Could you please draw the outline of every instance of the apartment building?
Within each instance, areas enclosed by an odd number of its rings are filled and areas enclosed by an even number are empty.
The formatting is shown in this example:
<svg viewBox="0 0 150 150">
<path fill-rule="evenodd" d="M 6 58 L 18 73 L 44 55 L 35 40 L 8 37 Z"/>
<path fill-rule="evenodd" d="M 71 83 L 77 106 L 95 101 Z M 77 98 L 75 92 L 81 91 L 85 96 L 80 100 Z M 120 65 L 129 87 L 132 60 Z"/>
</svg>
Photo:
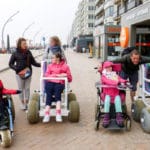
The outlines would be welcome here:
<svg viewBox="0 0 150 150">
<path fill-rule="evenodd" d="M 95 0 L 83 0 L 79 3 L 78 8 L 78 9 L 75 15 L 75 18 L 73 22 L 72 27 L 69 38 L 69 41 L 73 44 L 76 38 L 80 36 L 89 35 L 93 35 L 94 26 L 95 18 Z"/>
<path fill-rule="evenodd" d="M 95 17 L 96 15 L 95 26 L 94 35 L 95 39 L 94 41 L 95 49 L 95 53 L 96 57 L 100 57 L 104 59 L 110 59 L 115 56 L 117 57 L 120 53 L 122 49 L 120 46 L 120 35 L 121 29 L 122 27 L 126 27 L 128 28 L 129 40 L 128 46 L 135 46 L 140 50 L 143 55 L 149 55 L 150 57 L 150 51 L 147 50 L 150 49 L 150 0 L 96 0 L 95 4 L 96 6 Z"/>
<path fill-rule="evenodd" d="M 119 6 L 117 5 L 119 9 L 117 15 L 121 15 L 121 18 L 120 23 L 122 27 L 128 27 L 129 37 L 128 46 L 136 46 L 139 51 L 140 51 L 142 55 L 150 56 L 150 50 L 149 52 L 150 46 L 150 0 L 128 0 L 126 1 L 122 1 L 120 5 Z M 119 21 L 118 22 L 119 24 Z"/>
<path fill-rule="evenodd" d="M 94 53 L 96 57 L 100 58 L 107 59 L 107 56 L 113 57 L 118 55 L 119 47 L 119 37 L 121 29 L 116 20 L 114 20 L 115 1 L 113 0 L 96 0 L 95 4 L 96 6 L 95 15 L 96 19 L 95 22 L 94 39 Z"/>
</svg>

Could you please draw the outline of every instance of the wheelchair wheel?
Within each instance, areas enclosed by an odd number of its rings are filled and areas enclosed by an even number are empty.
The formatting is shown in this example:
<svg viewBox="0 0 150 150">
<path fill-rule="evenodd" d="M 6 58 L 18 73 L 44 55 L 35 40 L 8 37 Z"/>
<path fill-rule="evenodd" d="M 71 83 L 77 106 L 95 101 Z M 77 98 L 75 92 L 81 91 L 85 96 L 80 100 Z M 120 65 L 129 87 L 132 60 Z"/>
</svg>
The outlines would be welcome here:
<svg viewBox="0 0 150 150">
<path fill-rule="evenodd" d="M 122 112 L 125 114 L 127 114 L 127 106 L 128 105 L 124 104 L 122 106 Z"/>
<path fill-rule="evenodd" d="M 132 110 L 132 115 L 133 119 L 137 122 L 140 122 L 140 115 L 142 110 L 145 106 L 142 100 L 136 100 L 132 105 L 132 106 L 131 110 L 132 108 L 131 112 Z"/>
<path fill-rule="evenodd" d="M 98 120 L 98 116 L 97 118 L 99 111 L 99 105 L 97 104 L 95 104 L 95 121 Z"/>
<path fill-rule="evenodd" d="M 131 121 L 128 117 L 128 119 L 126 119 L 125 124 L 126 130 L 129 131 L 131 130 Z"/>
<path fill-rule="evenodd" d="M 3 130 L 5 131 L 0 131 L 0 145 L 4 148 L 10 147 L 12 142 L 12 139 L 10 130 Z"/>
<path fill-rule="evenodd" d="M 34 124 L 39 122 L 39 94 L 33 94 L 32 98 L 29 103 L 27 115 L 27 119 L 30 124 Z"/>
<path fill-rule="evenodd" d="M 76 101 L 76 95 L 73 93 L 68 93 L 68 102 L 70 103 L 72 101 Z"/>
<path fill-rule="evenodd" d="M 100 123 L 97 119 L 95 122 L 95 131 L 98 131 L 99 129 L 99 125 Z"/>
<path fill-rule="evenodd" d="M 80 115 L 80 111 L 79 104 L 77 101 L 73 101 L 69 103 L 69 112 L 70 110 L 68 118 L 70 122 L 79 122 Z"/>
<path fill-rule="evenodd" d="M 13 121 L 15 120 L 15 107 L 12 97 L 11 98 L 11 109 L 12 113 Z"/>
<path fill-rule="evenodd" d="M 140 120 L 141 122 L 141 126 L 144 131 L 148 133 L 150 133 L 150 109 L 146 108 L 143 108 L 141 113 Z"/>
<path fill-rule="evenodd" d="M 34 93 L 32 96 L 32 100 L 35 101 L 39 101 L 39 94 L 38 93 Z"/>
</svg>

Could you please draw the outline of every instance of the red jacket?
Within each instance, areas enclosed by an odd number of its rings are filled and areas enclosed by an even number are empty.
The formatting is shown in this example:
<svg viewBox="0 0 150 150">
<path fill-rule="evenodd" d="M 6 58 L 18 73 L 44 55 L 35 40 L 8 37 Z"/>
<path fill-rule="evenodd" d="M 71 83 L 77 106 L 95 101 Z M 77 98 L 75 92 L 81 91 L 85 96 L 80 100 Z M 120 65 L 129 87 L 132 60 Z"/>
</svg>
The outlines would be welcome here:
<svg viewBox="0 0 150 150">
<path fill-rule="evenodd" d="M 63 61 L 62 61 L 58 64 L 54 63 L 50 64 L 47 68 L 47 70 L 45 74 L 46 77 L 57 77 L 60 78 L 56 75 L 59 75 L 63 73 L 66 73 L 67 74 L 67 78 L 69 82 L 72 82 L 72 77 L 69 66 Z M 49 82 L 60 83 L 60 84 L 64 84 L 64 81 L 62 80 L 57 79 L 59 80 L 49 80 Z"/>
<path fill-rule="evenodd" d="M 2 81 L 0 79 L 0 96 L 4 95 L 8 95 L 17 94 L 17 90 L 13 90 L 4 88 Z"/>
<path fill-rule="evenodd" d="M 119 88 L 118 90 L 117 87 L 118 83 L 124 83 L 127 81 L 118 76 L 118 80 L 116 80 L 118 81 L 109 79 L 104 75 L 102 75 L 101 80 L 102 80 L 102 84 L 110 86 L 110 88 L 105 88 L 104 86 L 103 90 L 103 94 L 105 95 L 109 95 L 111 98 L 111 103 L 114 103 L 114 98 L 118 95 L 120 95 L 119 91 L 120 92 Z M 116 86 L 116 88 L 112 88 L 111 86 L 115 86 L 114 87 Z"/>
</svg>

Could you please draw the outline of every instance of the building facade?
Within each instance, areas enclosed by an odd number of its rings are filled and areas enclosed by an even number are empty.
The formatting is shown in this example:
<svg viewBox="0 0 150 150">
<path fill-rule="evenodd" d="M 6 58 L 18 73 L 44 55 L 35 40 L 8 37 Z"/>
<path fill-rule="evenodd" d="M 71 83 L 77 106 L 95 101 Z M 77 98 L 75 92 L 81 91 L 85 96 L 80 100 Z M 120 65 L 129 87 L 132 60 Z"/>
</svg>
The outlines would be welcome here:
<svg viewBox="0 0 150 150">
<path fill-rule="evenodd" d="M 73 22 L 71 31 L 69 37 L 69 43 L 72 43 L 73 44 L 75 39 L 80 36 L 85 35 L 93 35 L 94 26 L 95 18 L 95 0 L 83 0 L 79 3 L 78 8 L 78 9 L 75 15 L 75 18 Z"/>
<path fill-rule="evenodd" d="M 129 42 L 128 46 L 136 46 L 139 51 L 140 51 L 142 55 L 150 56 L 150 50 L 149 52 L 150 46 L 150 0 L 129 0 L 125 3 L 123 3 L 122 8 L 122 9 L 126 12 L 121 15 L 121 26 L 124 27 L 128 27 L 129 29 Z"/>
<path fill-rule="evenodd" d="M 99 58 L 107 59 L 107 55 L 111 57 L 119 55 L 119 49 L 120 51 L 119 42 L 119 37 L 121 29 L 116 20 L 114 20 L 114 12 L 116 5 L 114 0 L 96 0 L 95 4 L 96 6 L 95 16 L 96 18 L 95 22 L 94 39 L 94 55 Z"/>
<path fill-rule="evenodd" d="M 129 31 L 129 42 L 128 46 L 135 46 L 140 50 L 143 55 L 150 55 L 150 52 L 147 50 L 150 49 L 150 0 L 96 0 L 95 4 L 96 6 L 95 17 L 96 15 L 95 26 L 94 34 L 95 40 L 95 53 L 96 57 L 100 57 L 104 59 L 104 60 L 109 59 L 109 57 L 119 56 L 122 49 L 120 46 L 120 36 L 121 28 L 124 27 L 128 27 Z"/>
</svg>

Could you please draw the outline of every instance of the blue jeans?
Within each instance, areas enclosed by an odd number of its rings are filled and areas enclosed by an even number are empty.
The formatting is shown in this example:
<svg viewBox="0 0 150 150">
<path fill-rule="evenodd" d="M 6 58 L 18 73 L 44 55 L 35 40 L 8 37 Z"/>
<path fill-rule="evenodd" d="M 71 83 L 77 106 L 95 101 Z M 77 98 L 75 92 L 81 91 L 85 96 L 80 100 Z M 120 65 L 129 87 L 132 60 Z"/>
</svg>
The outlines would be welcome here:
<svg viewBox="0 0 150 150">
<path fill-rule="evenodd" d="M 46 98 L 46 104 L 47 106 L 51 106 L 52 102 L 56 101 L 55 102 L 61 101 L 61 95 L 65 87 L 64 84 L 55 83 L 51 82 L 47 82 L 46 85 L 46 87 L 45 88 L 47 97 Z M 55 96 L 55 98 L 52 97 Z"/>
</svg>

